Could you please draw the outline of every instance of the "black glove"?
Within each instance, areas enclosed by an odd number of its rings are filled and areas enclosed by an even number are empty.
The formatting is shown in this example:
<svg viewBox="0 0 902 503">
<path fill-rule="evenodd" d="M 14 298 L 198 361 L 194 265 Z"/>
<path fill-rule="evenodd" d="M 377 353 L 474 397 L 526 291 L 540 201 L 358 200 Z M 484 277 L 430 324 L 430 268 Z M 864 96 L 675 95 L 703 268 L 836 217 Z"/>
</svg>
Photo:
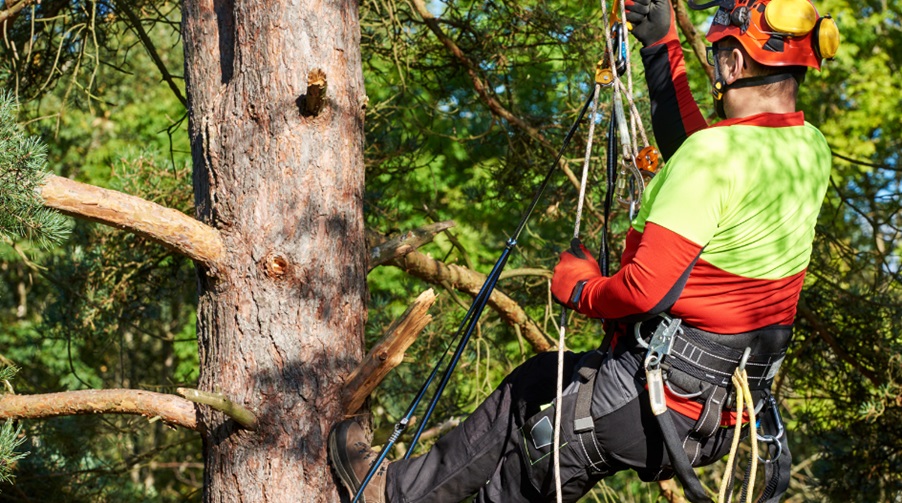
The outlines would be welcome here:
<svg viewBox="0 0 902 503">
<path fill-rule="evenodd" d="M 640 43 L 645 47 L 656 44 L 667 38 L 673 37 L 677 38 L 674 20 L 674 15 L 670 0 L 626 0 L 625 7 L 627 21 L 632 24 L 631 32 Z"/>
</svg>

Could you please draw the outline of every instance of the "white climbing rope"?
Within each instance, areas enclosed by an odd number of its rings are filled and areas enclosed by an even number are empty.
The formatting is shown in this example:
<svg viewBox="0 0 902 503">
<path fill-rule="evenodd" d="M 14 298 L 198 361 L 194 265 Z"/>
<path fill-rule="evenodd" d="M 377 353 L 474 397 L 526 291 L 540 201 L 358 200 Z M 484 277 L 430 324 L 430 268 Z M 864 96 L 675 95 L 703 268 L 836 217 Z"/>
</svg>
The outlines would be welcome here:
<svg viewBox="0 0 902 503">
<path fill-rule="evenodd" d="M 612 21 L 605 32 L 606 48 L 605 52 L 612 72 L 613 104 L 611 112 L 616 118 L 619 128 L 618 135 L 621 141 L 622 157 L 621 179 L 626 183 L 627 174 L 632 177 L 638 189 L 630 193 L 630 198 L 639 198 L 644 187 L 644 180 L 634 161 L 639 154 L 637 135 L 638 130 L 645 145 L 649 145 L 643 123 L 633 98 L 632 76 L 627 33 L 624 29 L 619 31 L 621 47 L 625 48 L 627 85 L 623 84 L 617 71 L 617 57 L 613 51 L 614 46 L 611 34 Z M 560 470 L 560 438 L 563 392 L 563 377 L 567 312 L 567 308 L 563 308 L 559 324 L 559 334 L 557 352 L 557 382 L 554 419 L 553 452 L 553 465 L 557 503 L 562 503 L 562 484 Z M 580 237 L 580 229 L 593 143 L 595 125 L 602 85 L 596 75 L 594 94 L 576 211 L 573 235 L 575 239 Z M 622 1 L 614 0 L 613 11 L 619 3 L 620 19 L 625 19 L 625 8 Z M 626 120 L 621 94 L 627 99 L 630 121 Z M 600 0 L 602 15 L 602 19 L 608 19 L 607 9 L 604 0 Z M 633 209 L 639 201 L 630 201 L 630 218 L 635 217 Z"/>
</svg>

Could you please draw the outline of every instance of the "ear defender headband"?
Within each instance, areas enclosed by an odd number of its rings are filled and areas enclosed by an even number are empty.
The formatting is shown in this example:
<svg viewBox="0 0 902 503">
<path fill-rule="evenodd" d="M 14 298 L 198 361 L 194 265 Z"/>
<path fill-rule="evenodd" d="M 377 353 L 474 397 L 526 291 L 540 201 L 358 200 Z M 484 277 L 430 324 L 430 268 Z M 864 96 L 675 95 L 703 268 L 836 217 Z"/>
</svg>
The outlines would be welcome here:
<svg viewBox="0 0 902 503">
<path fill-rule="evenodd" d="M 822 60 L 835 58 L 839 45 L 840 37 L 836 22 L 829 16 L 820 16 L 810 0 L 714 0 L 701 5 L 689 0 L 690 7 L 694 9 L 718 8 L 713 18 L 711 27 L 706 37 L 709 42 L 713 43 L 728 37 L 736 38 L 756 62 L 767 66 L 803 66 L 820 69 Z"/>
<path fill-rule="evenodd" d="M 727 38 L 733 38 L 741 44 L 751 59 L 765 66 L 809 67 L 820 70 L 822 59 L 832 59 L 837 53 L 840 39 L 838 27 L 831 16 L 820 16 L 810 0 L 715 0 L 699 5 L 693 0 L 688 0 L 690 7 L 696 10 L 718 7 L 706 37 L 713 45 Z M 797 72 L 787 72 L 741 79 L 729 85 L 723 80 L 716 55 L 716 49 L 710 48 L 709 62 L 714 68 L 714 81 L 712 93 L 718 115 L 724 117 L 722 98 L 727 89 L 764 85 L 795 77 Z"/>
</svg>

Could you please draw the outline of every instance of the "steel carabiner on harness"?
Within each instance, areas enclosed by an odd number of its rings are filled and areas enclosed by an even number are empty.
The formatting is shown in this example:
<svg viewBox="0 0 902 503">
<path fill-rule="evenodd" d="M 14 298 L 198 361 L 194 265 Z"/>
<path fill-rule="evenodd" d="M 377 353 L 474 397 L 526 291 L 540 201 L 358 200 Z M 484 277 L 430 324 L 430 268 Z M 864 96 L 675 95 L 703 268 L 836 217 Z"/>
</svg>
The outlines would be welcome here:
<svg viewBox="0 0 902 503">
<path fill-rule="evenodd" d="M 767 434 L 758 434 L 758 440 L 769 445 L 775 446 L 776 452 L 774 456 L 770 459 L 764 459 L 759 454 L 758 459 L 765 464 L 770 464 L 776 462 L 782 454 L 782 447 L 781 440 L 785 431 L 784 424 L 780 415 L 776 401 L 772 394 L 767 396 L 767 407 L 770 409 L 774 423 L 777 429 L 777 433 L 773 435 Z"/>
<path fill-rule="evenodd" d="M 644 362 L 650 402 L 652 412 L 656 415 L 660 415 L 667 411 L 662 368 L 661 364 L 666 356 L 670 354 L 676 334 L 682 331 L 680 318 L 672 318 L 662 313 L 661 316 L 665 320 L 659 323 L 651 339 L 647 342 L 642 338 L 639 323 L 636 324 L 635 335 L 638 344 L 642 347 L 648 348 Z"/>
</svg>

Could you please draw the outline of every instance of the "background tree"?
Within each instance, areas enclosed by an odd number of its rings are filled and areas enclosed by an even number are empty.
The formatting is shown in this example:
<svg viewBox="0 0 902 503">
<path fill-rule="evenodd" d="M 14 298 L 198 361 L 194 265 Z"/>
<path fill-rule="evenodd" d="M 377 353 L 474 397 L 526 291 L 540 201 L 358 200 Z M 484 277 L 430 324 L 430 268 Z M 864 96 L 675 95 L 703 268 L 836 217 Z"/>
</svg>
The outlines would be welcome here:
<svg viewBox="0 0 902 503">
<path fill-rule="evenodd" d="M 369 316 L 364 333 L 370 346 L 424 288 L 439 287 L 431 324 L 371 400 L 377 429 L 393 425 L 461 317 L 480 274 L 492 264 L 586 92 L 603 46 L 599 6 L 549 2 L 395 2 L 389 0 L 360 3 L 362 60 L 367 99 L 364 216 L 373 243 L 437 221 L 457 222 L 420 250 L 369 271 Z M 182 25 L 178 2 L 21 1 L 4 3 L 1 72 L 20 105 L 20 121 L 47 143 L 48 166 L 56 175 L 114 189 L 191 213 L 189 144 L 210 155 L 196 161 L 224 174 L 248 159 L 257 166 L 245 194 L 274 197 L 294 181 L 296 152 L 272 162 L 280 138 L 294 138 L 292 152 L 310 145 L 293 137 L 297 128 L 320 125 L 337 112 L 330 101 L 318 117 L 303 117 L 312 67 L 326 69 L 329 94 L 336 84 L 324 63 L 284 57 L 309 42 L 308 31 L 274 32 L 265 15 L 247 32 L 251 4 L 224 1 L 212 12 L 188 2 L 184 13 L 196 20 Z M 820 74 L 810 73 L 801 100 L 807 119 L 823 130 L 836 154 L 832 190 L 827 199 L 790 357 L 779 382 L 792 427 L 797 465 L 790 501 L 887 501 L 899 493 L 899 351 L 899 193 L 900 7 L 897 1 L 854 3 L 824 0 L 817 7 L 837 18 L 844 37 L 839 56 Z M 43 251 L 17 236 L 0 244 L 0 355 L 23 368 L 13 382 L 19 394 L 117 387 L 172 392 L 178 387 L 209 387 L 217 378 L 210 372 L 201 377 L 196 341 L 213 325 L 196 330 L 196 283 L 191 263 L 182 255 L 140 236 L 78 221 L 61 246 Z M 200 435 L 118 415 L 21 422 L 29 455 L 16 464 L 17 485 L 4 487 L 0 498 L 15 500 L 123 501 L 199 499 L 203 482 Z M 575 190 L 567 176 L 559 176 L 541 211 L 534 216 L 500 286 L 505 296 L 491 305 L 434 423 L 447 426 L 465 415 L 515 364 L 549 344 L 557 312 L 546 293 L 549 271 L 570 231 Z M 305 380 L 306 367 L 290 367 L 277 374 L 287 388 L 263 378 L 252 386 L 236 377 L 234 401 L 250 405 L 269 426 L 284 412 L 324 405 L 319 425 L 290 423 L 291 432 L 272 436 L 224 427 L 225 445 L 235 453 L 269 452 L 269 458 L 295 462 L 300 452 L 326 476 L 316 438 L 299 431 L 308 426 L 325 434 L 337 403 L 312 403 L 310 391 L 330 384 Z M 303 305 L 298 272 L 311 265 L 289 246 L 303 220 L 246 215 L 249 202 L 220 210 L 228 219 L 263 218 L 250 235 L 260 238 L 249 256 L 239 253 L 244 242 L 229 246 L 250 280 L 267 286 L 253 317 Z M 707 102 L 707 73 L 696 50 L 710 13 L 687 13 L 679 2 L 691 83 L 701 102 Z M 194 40 L 196 57 L 235 63 L 189 65 L 189 79 L 220 81 L 200 98 L 188 132 L 181 40 Z M 625 476 L 609 480 L 586 499 L 637 501 L 660 497 L 659 489 Z M 585 236 L 597 233 L 604 176 L 598 168 L 592 176 Z M 598 344 L 598 326 L 573 317 L 567 343 L 578 350 Z M 201 186 L 197 208 L 206 222 L 223 225 Z M 581 163 L 583 135 L 564 158 L 567 167 Z M 202 299 L 201 318 L 222 300 L 215 288 Z M 353 347 L 336 374 L 348 372 L 361 354 Z M 241 99 L 239 90 L 263 88 L 266 99 Z M 252 45 L 241 50 L 214 35 L 220 32 Z M 647 111 L 641 73 L 636 74 L 638 106 Z M 278 334 L 297 321 L 262 325 Z M 285 82 L 278 79 L 283 65 L 298 65 Z M 601 125 L 609 118 L 609 95 L 603 95 Z M 208 459 L 217 459 L 224 451 L 208 441 Z M 228 372 L 242 359 L 221 354 Z M 244 149 L 238 158 L 224 152 L 230 144 Z M 617 234 L 626 229 L 620 214 L 613 221 Z M 237 331 L 251 332 L 246 321 L 235 320 Z M 705 471 L 713 486 L 720 467 Z M 224 420 L 203 407 L 206 421 Z M 594 150 L 599 168 L 605 150 Z M 284 269 L 283 280 L 266 276 Z M 320 364 L 315 357 L 294 361 Z"/>
</svg>

